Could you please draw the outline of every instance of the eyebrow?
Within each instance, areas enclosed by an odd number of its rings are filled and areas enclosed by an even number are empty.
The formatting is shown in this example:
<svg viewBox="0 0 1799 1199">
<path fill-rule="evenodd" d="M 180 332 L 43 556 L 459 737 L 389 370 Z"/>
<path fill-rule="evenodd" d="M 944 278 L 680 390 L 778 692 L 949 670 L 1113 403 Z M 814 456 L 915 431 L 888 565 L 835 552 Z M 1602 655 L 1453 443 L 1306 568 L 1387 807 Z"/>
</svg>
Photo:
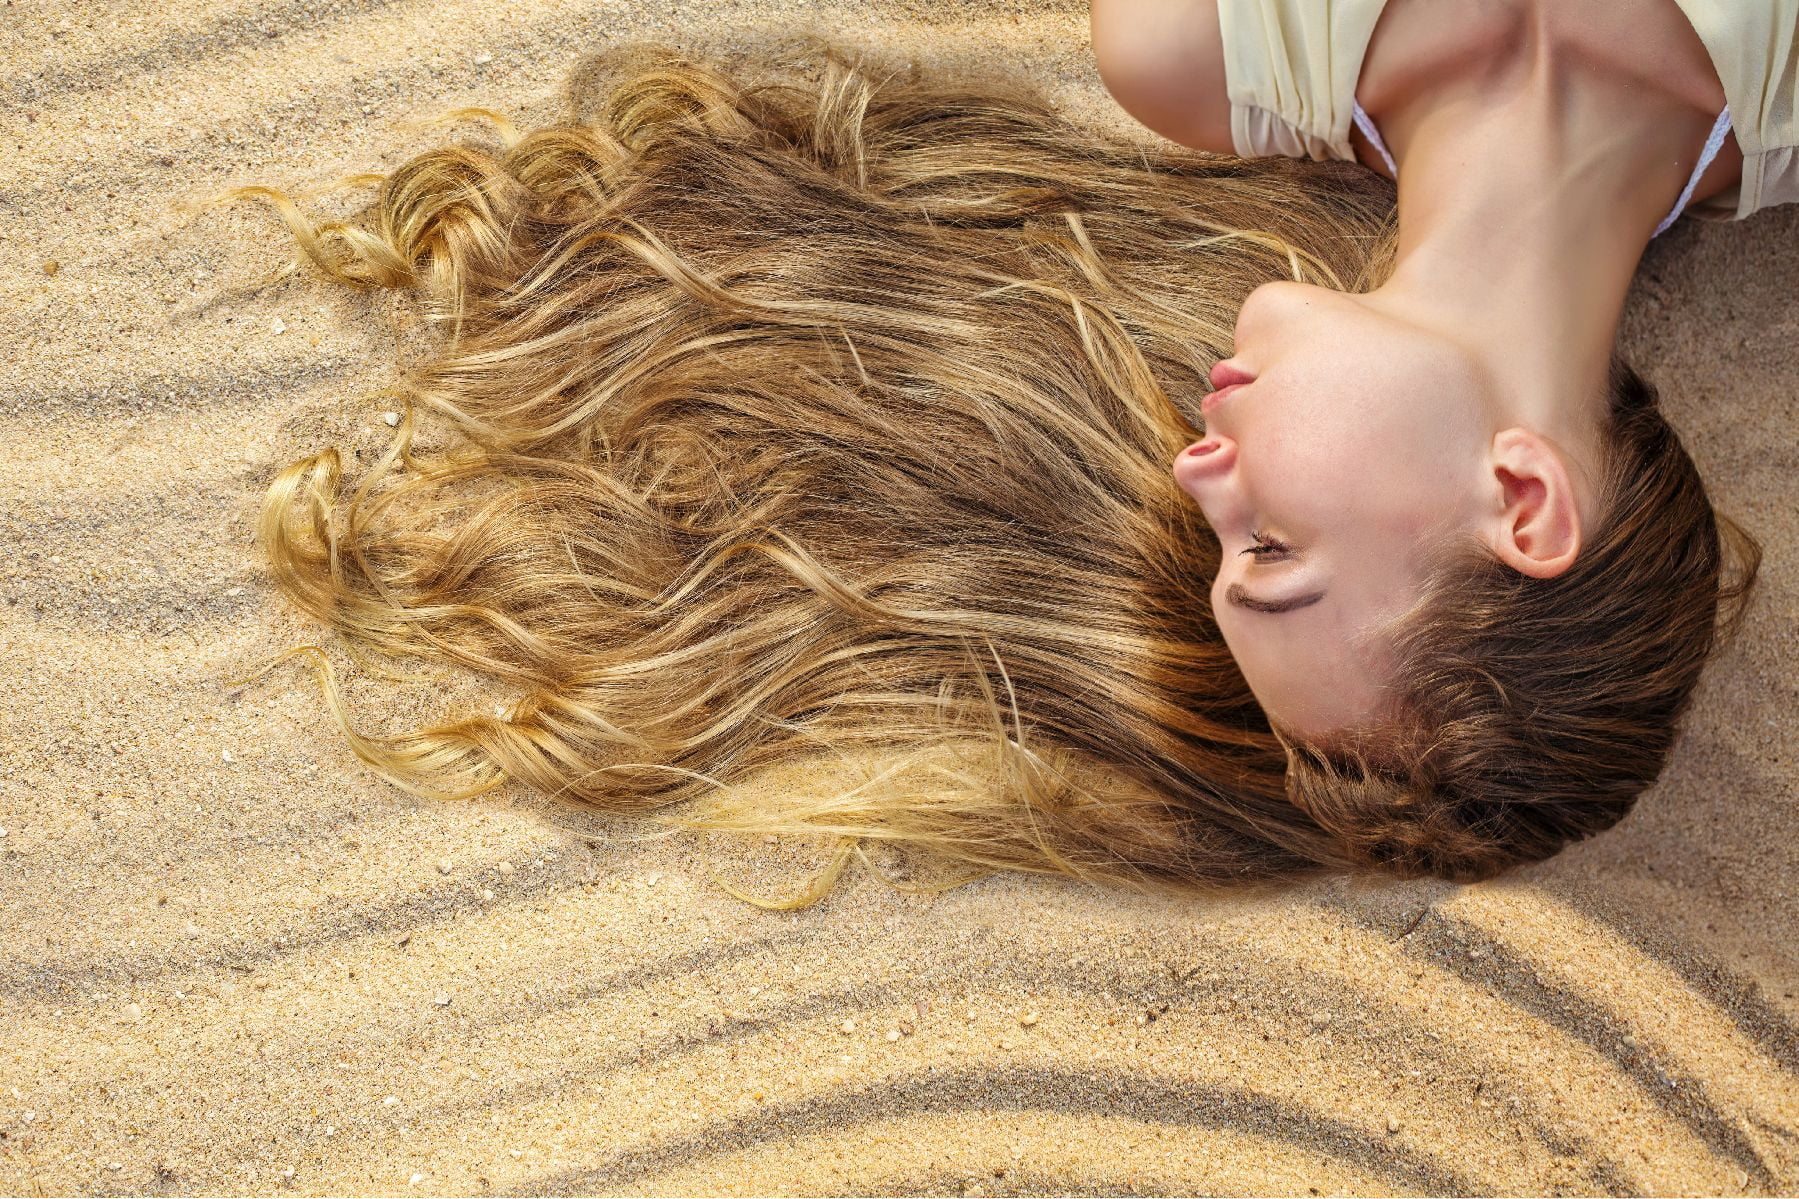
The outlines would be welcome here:
<svg viewBox="0 0 1799 1199">
<path fill-rule="evenodd" d="M 1231 584 L 1227 589 L 1226 598 L 1231 605 L 1262 613 L 1279 614 L 1305 607 L 1324 599 L 1325 592 L 1321 591 L 1292 599 L 1278 602 L 1273 602 L 1257 599 L 1249 595 L 1240 584 Z"/>
</svg>

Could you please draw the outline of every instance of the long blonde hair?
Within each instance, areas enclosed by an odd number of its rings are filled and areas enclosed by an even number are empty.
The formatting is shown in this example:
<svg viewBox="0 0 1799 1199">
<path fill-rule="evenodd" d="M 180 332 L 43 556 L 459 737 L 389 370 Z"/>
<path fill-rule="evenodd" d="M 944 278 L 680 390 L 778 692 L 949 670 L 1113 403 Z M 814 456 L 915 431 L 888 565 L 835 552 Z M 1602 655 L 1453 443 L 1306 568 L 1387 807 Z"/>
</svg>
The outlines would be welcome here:
<svg viewBox="0 0 1799 1199">
<path fill-rule="evenodd" d="M 1277 878 L 1344 859 L 1284 790 L 1286 759 L 1223 645 L 1208 608 L 1218 543 L 1171 478 L 1171 457 L 1197 436 L 1197 405 L 1247 292 L 1276 277 L 1358 288 L 1390 247 L 1390 193 L 1360 172 L 1139 149 L 1080 130 L 1017 84 L 930 77 L 809 43 L 767 51 L 734 68 L 641 48 L 580 72 L 569 119 L 522 136 L 498 119 L 499 147 L 445 146 L 387 175 L 366 220 L 316 225 L 274 189 L 240 189 L 275 201 L 310 259 L 336 281 L 409 292 L 444 332 L 442 349 L 398 385 L 407 410 L 389 452 L 344 496 L 343 458 L 331 448 L 283 469 L 269 487 L 259 532 L 279 590 L 361 651 L 431 654 L 527 690 L 509 715 L 472 715 L 391 738 L 347 734 L 357 755 L 394 783 L 420 795 L 473 796 L 507 779 L 615 810 L 644 810 L 695 799 L 677 825 L 833 836 L 846 853 L 872 838 L 979 868 L 1049 871 L 1128 885 L 1189 887 Z M 747 804 L 728 783 L 796 754 L 846 755 L 863 748 L 891 755 L 872 786 Z M 443 419 L 465 440 L 443 453 L 423 454 L 411 434 L 427 418 Z"/>
<path fill-rule="evenodd" d="M 1142 151 L 1081 132 L 1017 86 L 928 79 L 820 47 L 763 55 L 733 71 L 646 49 L 589 70 L 569 121 L 519 137 L 501 120 L 498 151 L 459 146 L 424 153 L 384 180 L 369 223 L 314 225 L 268 188 L 311 260 L 340 282 L 413 292 L 446 341 L 401 387 L 410 409 L 389 452 L 341 503 L 342 459 L 331 449 L 286 468 L 270 486 L 260 532 L 283 593 L 365 650 L 432 653 L 528 690 L 510 716 L 475 716 L 391 738 L 349 737 L 357 754 L 399 785 L 423 794 L 476 794 L 507 778 L 622 811 L 702 799 L 677 825 L 837 836 L 840 851 L 812 899 L 867 839 L 965 863 L 1181 889 L 1282 878 L 1325 865 L 1479 879 L 1614 824 L 1660 772 L 1727 601 L 1743 597 L 1755 575 L 1755 544 L 1712 510 L 1696 470 L 1645 384 L 1620 362 L 1613 374 L 1606 509 L 1580 562 L 1557 580 L 1526 580 L 1482 552 L 1451 545 L 1424 601 L 1393 631 L 1398 722 L 1358 733 L 1355 751 L 1289 742 L 1270 730 L 1224 648 L 1207 604 L 1219 547 L 1169 473 L 1170 457 L 1197 435 L 1196 404 L 1248 291 L 1274 277 L 1370 287 L 1392 262 L 1389 193 L 1356 169 Z M 774 762 L 864 749 L 888 753 L 886 770 L 847 792 L 747 798 L 729 785 Z M 442 455 L 415 452 L 415 420 L 442 417 L 467 440 Z"/>
</svg>

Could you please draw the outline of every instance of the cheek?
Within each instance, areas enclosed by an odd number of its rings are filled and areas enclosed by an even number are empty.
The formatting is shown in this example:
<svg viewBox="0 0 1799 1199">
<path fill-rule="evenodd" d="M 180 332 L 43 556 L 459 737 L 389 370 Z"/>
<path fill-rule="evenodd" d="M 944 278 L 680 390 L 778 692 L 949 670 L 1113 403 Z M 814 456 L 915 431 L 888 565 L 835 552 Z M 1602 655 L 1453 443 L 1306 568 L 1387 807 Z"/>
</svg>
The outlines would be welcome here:
<svg viewBox="0 0 1799 1199">
<path fill-rule="evenodd" d="M 1251 459 L 1249 479 L 1263 520 L 1314 526 L 1360 498 L 1390 467 L 1381 457 L 1381 446 L 1366 444 L 1365 431 L 1325 422 L 1298 424 L 1270 432 Z"/>
</svg>

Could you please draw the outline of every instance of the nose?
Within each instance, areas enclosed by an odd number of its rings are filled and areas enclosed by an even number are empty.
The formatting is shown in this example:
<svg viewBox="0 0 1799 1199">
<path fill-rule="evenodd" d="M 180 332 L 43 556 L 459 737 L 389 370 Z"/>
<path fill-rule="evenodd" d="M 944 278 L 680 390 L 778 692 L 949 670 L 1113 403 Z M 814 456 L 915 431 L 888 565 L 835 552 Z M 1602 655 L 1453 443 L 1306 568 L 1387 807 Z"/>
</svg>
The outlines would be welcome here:
<svg viewBox="0 0 1799 1199">
<path fill-rule="evenodd" d="M 1237 446 L 1234 440 L 1213 432 L 1200 441 L 1189 446 L 1178 455 L 1173 465 L 1174 478 L 1185 490 L 1199 498 L 1196 489 L 1205 487 L 1209 482 L 1229 472 L 1237 457 Z"/>
</svg>

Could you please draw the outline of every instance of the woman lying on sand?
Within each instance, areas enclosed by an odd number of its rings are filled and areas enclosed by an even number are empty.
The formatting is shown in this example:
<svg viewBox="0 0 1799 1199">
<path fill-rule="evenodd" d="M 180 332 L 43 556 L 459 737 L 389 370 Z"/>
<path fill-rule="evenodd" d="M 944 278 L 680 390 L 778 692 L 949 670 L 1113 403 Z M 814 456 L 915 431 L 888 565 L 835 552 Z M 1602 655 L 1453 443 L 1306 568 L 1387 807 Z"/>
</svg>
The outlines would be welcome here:
<svg viewBox="0 0 1799 1199">
<path fill-rule="evenodd" d="M 344 502 L 335 449 L 292 464 L 271 482 L 260 530 L 278 587 L 357 647 L 454 660 L 526 690 L 511 712 L 350 743 L 383 776 L 418 794 L 474 795 L 510 778 L 620 811 L 698 799 L 674 824 L 839 837 L 835 870 L 869 838 L 987 869 L 1027 869 L 1140 886 L 1205 887 L 1356 867 L 1474 880 L 1615 824 L 1658 771 L 1712 640 L 1724 564 L 1705 491 L 1646 387 L 1621 365 L 1613 369 L 1613 455 L 1581 516 L 1603 513 L 1546 600 L 1536 579 L 1484 559 L 1436 576 L 1395 634 L 1389 722 L 1356 742 L 1277 732 L 1234 664 L 1212 610 L 1271 549 L 1219 510 L 1224 549 L 1167 465 L 1199 437 L 1202 403 L 1244 301 L 1299 288 L 1350 306 L 1389 275 L 1394 248 L 1387 185 L 1359 167 L 1145 150 L 1085 133 L 1011 85 L 963 82 L 823 53 L 760 56 L 729 69 L 649 50 L 612 58 L 582 75 L 570 120 L 520 137 L 501 121 L 501 149 L 436 149 L 389 175 L 366 223 L 316 226 L 271 191 L 311 260 L 340 282 L 412 292 L 443 331 L 442 349 L 403 381 L 409 409 L 391 451 Z M 851 792 L 747 800 L 724 784 L 799 753 L 885 751 L 884 775 Z M 426 456 L 411 441 L 420 414 L 445 418 L 467 444 Z M 1325 410 L 1316 416 L 1359 438 L 1355 417 Z"/>
</svg>

